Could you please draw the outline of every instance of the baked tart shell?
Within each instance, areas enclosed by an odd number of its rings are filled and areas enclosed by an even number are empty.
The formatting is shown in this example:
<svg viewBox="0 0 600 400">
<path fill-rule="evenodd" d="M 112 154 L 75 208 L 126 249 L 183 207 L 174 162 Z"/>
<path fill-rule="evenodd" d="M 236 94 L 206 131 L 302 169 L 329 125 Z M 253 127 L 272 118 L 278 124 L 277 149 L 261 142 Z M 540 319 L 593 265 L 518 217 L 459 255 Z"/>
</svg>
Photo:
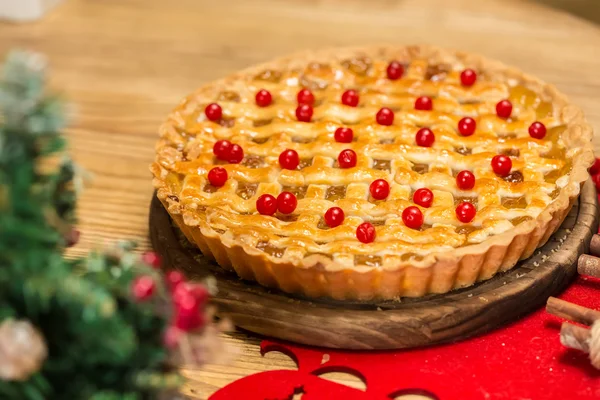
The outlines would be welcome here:
<svg viewBox="0 0 600 400">
<path fill-rule="evenodd" d="M 163 153 L 151 166 L 158 198 L 187 239 L 198 247 L 206 257 L 217 262 L 223 269 L 236 273 L 240 278 L 257 282 L 262 285 L 312 297 L 329 297 L 340 300 L 349 299 L 356 300 L 387 299 L 445 293 L 455 289 L 472 285 L 514 267 L 518 261 L 530 257 L 536 249 L 545 244 L 553 233 L 558 229 L 579 195 L 582 184 L 589 177 L 588 168 L 593 164 L 592 130 L 580 109 L 572 105 L 555 87 L 503 64 L 477 55 L 425 46 L 336 49 L 301 53 L 250 68 L 235 75 L 210 85 L 225 88 L 230 81 L 268 69 L 288 68 L 292 65 L 302 65 L 314 60 L 338 60 L 359 55 L 380 58 L 408 60 L 418 57 L 436 63 L 463 64 L 507 82 L 517 81 L 552 100 L 553 106 L 566 127 L 561 137 L 571 155 L 572 168 L 568 176 L 568 181 L 560 190 L 557 197 L 534 219 L 526 221 L 503 233 L 490 236 L 480 243 L 459 247 L 447 252 L 430 254 L 417 261 L 400 262 L 391 266 L 343 266 L 327 257 L 317 254 L 300 259 L 275 258 L 235 237 L 217 232 L 204 220 L 196 217 L 195 210 L 182 203 L 167 180 L 168 171 L 165 167 L 165 148 L 172 145 L 163 137 L 157 145 L 157 153 Z"/>
</svg>

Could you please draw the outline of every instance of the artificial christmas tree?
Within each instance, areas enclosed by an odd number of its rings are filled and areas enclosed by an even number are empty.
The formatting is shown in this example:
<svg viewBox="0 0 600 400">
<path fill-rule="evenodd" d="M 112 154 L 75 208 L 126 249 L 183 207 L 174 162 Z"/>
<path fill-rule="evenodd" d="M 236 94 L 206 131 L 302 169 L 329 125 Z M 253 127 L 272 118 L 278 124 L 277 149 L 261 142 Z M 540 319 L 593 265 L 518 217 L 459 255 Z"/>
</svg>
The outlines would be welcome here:
<svg viewBox="0 0 600 400">
<path fill-rule="evenodd" d="M 184 347 L 183 359 L 197 362 L 196 355 L 207 353 L 190 346 L 208 332 L 216 337 L 218 330 L 204 314 L 208 293 L 204 285 L 187 283 L 179 272 L 171 272 L 163 277 L 159 259 L 153 252 L 140 256 L 134 252 L 135 244 L 124 242 L 106 251 L 95 251 L 81 259 L 66 259 L 63 255 L 65 246 L 72 244 L 79 235 L 73 228 L 76 193 L 73 181 L 75 167 L 64 151 L 65 141 L 60 132 L 65 123 L 63 103 L 56 97 L 44 93 L 45 63 L 42 57 L 22 52 L 10 54 L 3 69 L 0 84 L 0 399 L 98 399 L 153 399 L 166 390 L 179 387 L 182 380 L 171 362 Z"/>
</svg>

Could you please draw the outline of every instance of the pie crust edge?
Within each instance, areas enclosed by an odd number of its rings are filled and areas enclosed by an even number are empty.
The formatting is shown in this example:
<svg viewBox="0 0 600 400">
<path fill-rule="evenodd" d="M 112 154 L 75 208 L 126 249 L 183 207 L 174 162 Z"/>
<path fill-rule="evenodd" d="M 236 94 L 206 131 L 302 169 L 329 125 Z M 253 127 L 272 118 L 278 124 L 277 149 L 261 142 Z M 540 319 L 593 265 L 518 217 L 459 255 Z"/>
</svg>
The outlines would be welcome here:
<svg viewBox="0 0 600 400">
<path fill-rule="evenodd" d="M 415 58 L 425 59 L 432 63 L 462 64 L 504 81 L 517 81 L 551 99 L 555 112 L 567 127 L 561 136 L 568 150 L 574 151 L 569 181 L 560 191 L 558 196 L 536 219 L 525 222 L 506 232 L 489 237 L 481 243 L 461 247 L 445 253 L 434 253 L 417 262 L 406 261 L 390 267 L 369 267 L 363 266 L 343 267 L 326 257 L 317 254 L 304 258 L 299 264 L 286 257 L 274 259 L 258 249 L 245 244 L 240 240 L 220 235 L 204 221 L 194 218 L 184 218 L 189 211 L 178 200 L 165 181 L 166 171 L 157 159 L 151 166 L 158 198 L 190 242 L 195 243 L 205 256 L 216 261 L 223 269 L 234 272 L 243 279 L 258 281 L 261 285 L 313 297 L 325 296 L 340 299 L 352 299 L 395 298 L 403 296 L 416 297 L 432 293 L 445 293 L 453 289 L 469 286 L 478 281 L 489 279 L 497 273 L 511 269 L 519 260 L 530 257 L 538 247 L 542 246 L 560 226 L 580 193 L 581 186 L 588 177 L 588 169 L 593 163 L 592 129 L 579 108 L 570 104 L 565 96 L 554 87 L 503 63 L 474 54 L 428 46 L 375 46 L 364 48 L 340 48 L 301 52 L 266 63 L 254 66 L 223 79 L 207 84 L 188 97 L 193 97 L 225 87 L 231 82 L 267 69 L 294 68 L 316 60 L 324 62 L 362 56 L 410 61 Z M 161 138 L 156 147 L 157 154 L 171 143 Z"/>
</svg>

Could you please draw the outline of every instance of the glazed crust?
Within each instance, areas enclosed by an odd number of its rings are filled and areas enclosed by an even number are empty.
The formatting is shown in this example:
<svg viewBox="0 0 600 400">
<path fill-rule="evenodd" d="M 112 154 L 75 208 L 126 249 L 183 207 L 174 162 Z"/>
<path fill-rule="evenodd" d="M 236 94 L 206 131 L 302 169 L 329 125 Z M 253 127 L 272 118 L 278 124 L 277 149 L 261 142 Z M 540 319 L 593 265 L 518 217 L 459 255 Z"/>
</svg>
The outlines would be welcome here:
<svg viewBox="0 0 600 400">
<path fill-rule="evenodd" d="M 326 296 L 338 299 L 355 299 L 394 298 L 404 296 L 421 296 L 431 293 L 443 293 L 490 278 L 498 272 L 510 269 L 521 259 L 527 258 L 557 230 L 579 194 L 581 185 L 588 177 L 587 170 L 594 160 L 591 142 L 592 131 L 579 108 L 569 104 L 566 98 L 552 86 L 512 68 L 477 55 L 424 46 L 374 47 L 355 49 L 334 49 L 300 53 L 251 68 L 229 77 L 205 86 L 187 98 L 182 104 L 208 104 L 221 91 L 235 86 L 245 79 L 267 70 L 291 70 L 304 67 L 314 61 L 325 63 L 365 57 L 409 63 L 415 59 L 426 60 L 431 64 L 459 65 L 475 69 L 491 80 L 524 85 L 552 103 L 555 116 L 566 128 L 560 136 L 572 165 L 567 181 L 563 182 L 557 195 L 537 216 L 500 233 L 488 235 L 482 242 L 459 246 L 449 251 L 433 252 L 417 259 L 399 260 L 374 266 L 341 264 L 326 256 L 315 254 L 301 258 L 288 256 L 274 257 L 246 242 L 241 237 L 220 232 L 204 218 L 199 218 L 197 205 L 181 201 L 180 188 L 168 181 L 169 171 L 174 164 L 182 160 L 182 151 L 185 138 L 173 128 L 179 115 L 173 114 L 161 128 L 161 138 L 156 146 L 157 157 L 151 168 L 158 197 L 178 226 L 190 241 L 196 244 L 204 255 L 215 260 L 224 269 L 235 272 L 243 279 L 254 280 L 265 286 L 277 288 L 290 293 L 300 293 L 311 297 Z"/>
</svg>

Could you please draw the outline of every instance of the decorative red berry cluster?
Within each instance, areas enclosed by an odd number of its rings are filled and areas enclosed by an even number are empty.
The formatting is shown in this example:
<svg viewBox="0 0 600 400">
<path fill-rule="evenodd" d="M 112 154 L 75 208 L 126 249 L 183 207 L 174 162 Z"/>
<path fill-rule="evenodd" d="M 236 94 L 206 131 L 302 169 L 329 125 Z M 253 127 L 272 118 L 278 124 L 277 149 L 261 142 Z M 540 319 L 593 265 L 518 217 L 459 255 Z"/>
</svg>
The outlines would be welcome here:
<svg viewBox="0 0 600 400">
<path fill-rule="evenodd" d="M 165 274 L 164 279 L 166 286 L 168 287 L 173 307 L 173 320 L 165 332 L 163 339 L 166 347 L 171 348 L 176 347 L 182 335 L 200 330 L 206 325 L 204 310 L 209 297 L 209 292 L 204 285 L 187 282 L 183 274 L 177 271 L 170 271 Z M 132 281 L 131 292 L 136 301 L 149 301 L 157 296 L 157 286 L 161 283 L 156 281 L 153 275 L 140 275 Z M 161 267 L 161 259 L 155 252 L 148 252 L 142 255 L 142 262 L 158 271 Z"/>
<path fill-rule="evenodd" d="M 283 214 L 290 214 L 294 212 L 298 203 L 296 196 L 289 192 L 282 192 L 277 198 L 269 194 L 263 194 L 256 201 L 257 211 L 263 215 L 273 215 L 278 211 Z M 295 113 L 297 120 L 301 122 L 311 122 L 314 112 L 315 96 L 309 89 L 303 88 L 296 94 L 297 106 Z M 214 144 L 213 152 L 217 159 L 233 163 L 240 163 L 244 156 L 243 148 L 226 140 L 221 140 Z M 415 229 L 420 229 L 425 221 L 421 209 L 416 206 L 411 206 L 402 211 L 402 219 L 406 226 Z M 512 168 L 512 160 L 506 155 L 497 155 L 491 159 L 490 165 L 495 174 L 501 177 L 510 175 Z M 280 168 L 288 170 L 296 170 L 300 164 L 300 156 L 295 149 L 286 149 L 279 156 Z M 390 195 L 390 185 L 385 179 L 377 179 L 371 183 L 369 189 L 371 197 L 375 200 L 384 200 Z M 464 223 L 470 223 L 476 216 L 476 207 L 467 201 L 457 205 L 455 212 L 458 220 Z M 477 132 L 477 122 L 473 117 L 465 116 L 458 121 L 456 129 L 461 136 L 471 136 Z M 415 144 L 422 147 L 432 147 L 435 142 L 435 134 L 429 127 L 422 127 L 415 134 Z M 324 215 L 324 223 L 331 228 L 341 225 L 345 219 L 344 211 L 338 207 L 331 207 Z M 420 207 L 427 208 L 432 205 L 434 196 L 432 191 L 425 187 L 414 191 L 413 202 Z M 341 151 L 337 158 L 339 168 L 354 168 L 357 164 L 357 153 L 349 148 Z M 226 168 L 214 167 L 208 172 L 208 179 L 212 186 L 221 187 L 226 183 L 228 177 Z M 368 221 L 358 226 L 356 236 L 362 243 L 369 243 L 375 240 L 375 228 Z M 460 171 L 456 177 L 456 185 L 461 190 L 472 190 L 475 185 L 475 175 L 469 171 Z M 405 65 L 395 60 L 389 63 L 386 70 L 387 78 L 391 81 L 401 80 L 405 73 Z M 376 122 L 383 126 L 390 126 L 394 124 L 395 113 L 391 108 L 383 107 L 375 115 Z M 360 92 L 354 89 L 348 89 L 342 93 L 340 101 L 345 106 L 358 107 L 360 103 Z M 511 119 L 514 105 L 506 98 L 496 103 L 496 115 L 503 119 Z M 334 133 L 334 140 L 339 143 L 353 143 L 354 133 L 350 127 L 338 127 Z M 477 82 L 477 73 L 472 69 L 465 69 L 460 74 L 460 82 L 463 87 L 471 87 Z M 434 107 L 433 98 L 426 96 L 421 96 L 414 101 L 414 109 L 420 111 L 432 111 Z M 273 103 L 273 96 L 269 91 L 262 89 L 256 93 L 255 100 L 258 107 L 267 107 Z M 223 112 L 218 104 L 213 103 L 206 106 L 205 113 L 209 120 L 217 122 L 221 120 Z M 536 121 L 529 128 L 529 135 L 535 139 L 543 139 L 546 134 L 546 128 L 543 123 Z"/>
</svg>

